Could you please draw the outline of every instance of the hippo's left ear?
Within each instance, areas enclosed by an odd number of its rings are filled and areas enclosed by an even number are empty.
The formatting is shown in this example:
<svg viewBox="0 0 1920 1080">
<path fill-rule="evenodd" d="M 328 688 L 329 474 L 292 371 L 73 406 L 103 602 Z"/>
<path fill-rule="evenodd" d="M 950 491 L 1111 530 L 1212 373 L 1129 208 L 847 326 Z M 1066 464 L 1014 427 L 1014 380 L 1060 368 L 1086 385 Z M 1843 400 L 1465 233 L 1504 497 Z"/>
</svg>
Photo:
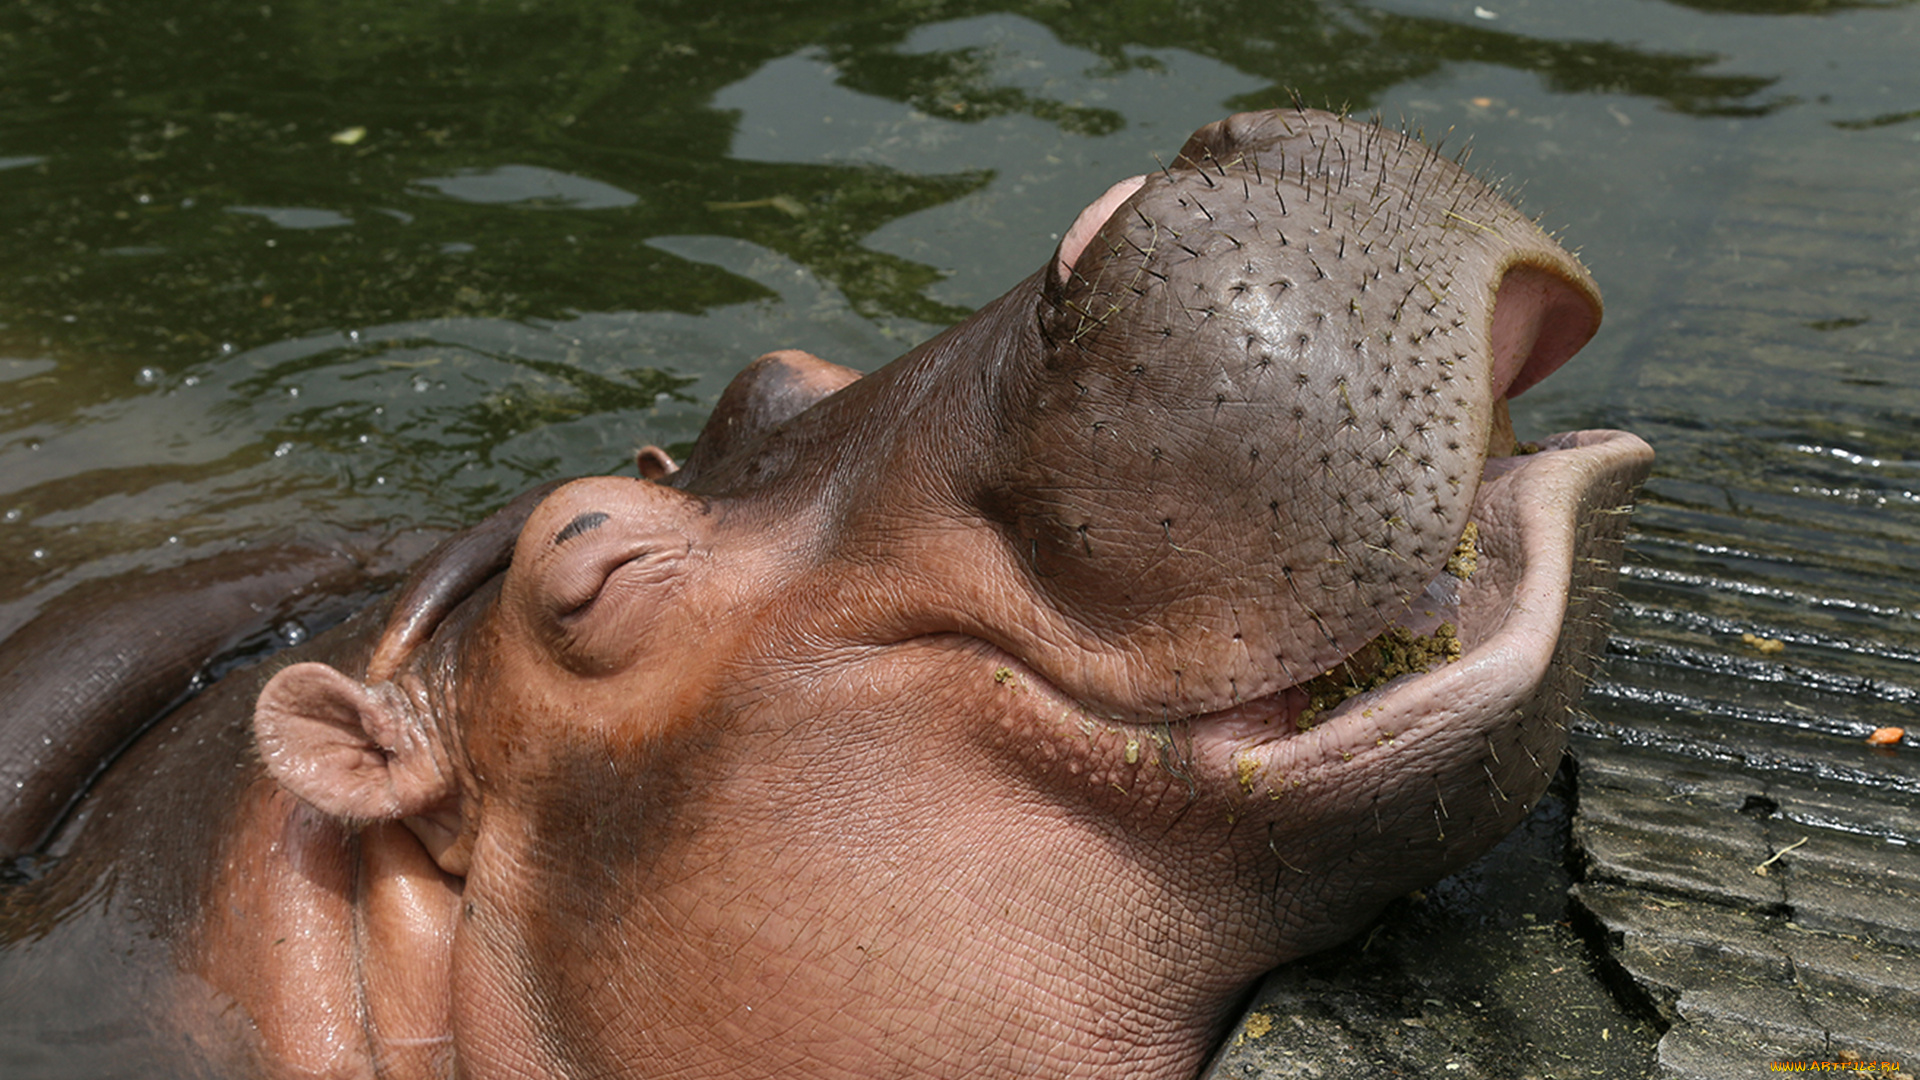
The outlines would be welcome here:
<svg viewBox="0 0 1920 1080">
<path fill-rule="evenodd" d="M 385 682 L 369 686 L 325 664 L 306 662 L 284 668 L 267 683 L 257 702 L 253 719 L 256 743 L 269 773 L 288 792 L 334 818 L 355 823 L 398 820 L 444 811 L 457 790 L 432 733 L 417 717 L 398 689 Z"/>
</svg>

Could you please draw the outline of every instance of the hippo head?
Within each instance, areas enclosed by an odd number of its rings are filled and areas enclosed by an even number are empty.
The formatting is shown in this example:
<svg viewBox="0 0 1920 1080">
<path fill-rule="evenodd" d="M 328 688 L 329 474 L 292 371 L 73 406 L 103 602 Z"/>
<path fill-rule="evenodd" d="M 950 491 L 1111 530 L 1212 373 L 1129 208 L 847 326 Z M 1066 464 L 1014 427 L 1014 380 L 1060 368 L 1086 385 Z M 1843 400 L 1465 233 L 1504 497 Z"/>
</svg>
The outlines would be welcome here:
<svg viewBox="0 0 1920 1080">
<path fill-rule="evenodd" d="M 851 1074 L 1191 1075 L 1252 980 L 1269 967 L 1350 935 L 1391 899 L 1473 860 L 1525 816 L 1557 766 L 1571 702 L 1597 651 L 1627 507 L 1652 455 L 1636 438 L 1606 431 L 1556 435 L 1516 453 L 1504 402 L 1563 363 L 1597 329 L 1600 298 L 1579 263 L 1483 184 L 1406 136 L 1314 111 L 1239 115 L 1197 131 L 1168 169 L 1119 183 L 1075 221 L 1048 265 L 963 323 L 866 378 L 795 352 L 762 358 L 733 384 L 683 468 L 643 452 L 643 479 L 587 478 L 543 494 L 491 571 L 448 591 L 414 587 L 363 677 L 309 663 L 287 668 L 263 692 L 254 724 L 269 771 L 289 791 L 342 821 L 403 821 L 462 895 L 448 941 L 454 1054 L 470 1075 Z"/>
</svg>

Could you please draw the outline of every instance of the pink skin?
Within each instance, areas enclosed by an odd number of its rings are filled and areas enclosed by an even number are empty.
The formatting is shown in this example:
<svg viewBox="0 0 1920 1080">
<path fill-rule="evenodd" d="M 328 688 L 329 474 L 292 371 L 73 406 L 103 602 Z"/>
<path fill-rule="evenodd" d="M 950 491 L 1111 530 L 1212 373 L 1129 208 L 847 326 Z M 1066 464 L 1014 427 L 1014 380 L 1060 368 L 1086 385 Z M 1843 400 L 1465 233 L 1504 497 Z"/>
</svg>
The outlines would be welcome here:
<svg viewBox="0 0 1920 1080">
<path fill-rule="evenodd" d="M 1099 230 L 1122 204 L 1143 186 L 1146 178 L 1141 174 L 1117 182 L 1078 215 L 1060 242 L 1054 265 L 1054 273 L 1057 280 L 1063 283 L 1069 279 L 1073 267 Z"/>
<path fill-rule="evenodd" d="M 725 436 L 696 450 L 682 473 L 654 459 L 660 483 L 596 477 L 556 489 L 525 519 L 506 572 L 425 615 L 397 610 L 363 662 L 293 663 L 267 682 L 253 720 L 264 771 L 249 789 L 200 934 L 198 974 L 250 1022 L 259 1072 L 461 1076 L 1191 1076 L 1262 971 L 1349 935 L 1390 899 L 1476 857 L 1524 816 L 1558 763 L 1565 712 L 1594 653 L 1627 504 L 1651 453 L 1633 436 L 1599 431 L 1551 437 L 1541 453 L 1473 462 L 1456 515 L 1479 525 L 1480 569 L 1464 582 L 1437 571 L 1443 550 L 1387 609 L 1325 631 L 1346 654 L 1381 626 L 1453 621 L 1469 651 L 1459 662 L 1358 696 L 1298 729 L 1302 674 L 1263 667 L 1254 647 L 1204 651 L 1185 594 L 1159 623 L 1143 605 L 1115 610 L 1147 627 L 1138 641 L 1081 611 L 993 499 L 1000 460 L 970 448 L 994 375 L 1028 349 L 1036 302 L 1072 289 L 1096 252 L 1123 252 L 1114 225 L 1157 181 L 1119 183 L 1074 222 L 1049 266 L 964 325 L 864 380 L 801 354 L 769 359 L 730 393 Z M 1499 401 L 1546 376 L 1593 333 L 1599 302 L 1582 270 L 1509 208 L 1484 203 L 1461 320 L 1450 326 L 1484 352 L 1459 366 L 1459 431 L 1497 440 Z M 1289 138 L 1376 137 L 1332 117 L 1236 118 L 1231 134 L 1286 120 Z M 1172 541 L 1143 578 L 1228 564 Z M 1197 582 L 1194 596 L 1228 595 L 1257 565 Z M 782 394 L 798 379 L 828 396 L 801 412 Z M 1245 593 L 1248 639 L 1266 594 Z"/>
<path fill-rule="evenodd" d="M 617 953 L 589 949 L 562 985 L 585 1017 L 605 1014 L 596 1001 L 654 1000 L 646 1022 L 599 1033 L 591 1057 L 734 1075 L 937 1073 L 959 1061 L 999 1060 L 1010 1074 L 1097 1075 L 1122 1063 L 1177 1074 L 1200 1056 L 1238 988 L 1271 964 L 1339 939 L 1360 920 L 1347 894 L 1303 890 L 1276 908 L 1198 912 L 1163 902 L 1172 881 L 1199 895 L 1228 896 L 1248 843 L 1272 852 L 1285 881 L 1332 881 L 1347 859 L 1345 814 L 1325 793 L 1356 785 L 1377 793 L 1369 832 L 1399 839 L 1367 874 L 1385 898 L 1426 879 L 1397 869 L 1407 847 L 1473 853 L 1504 832 L 1531 802 L 1560 749 L 1557 716 L 1487 730 L 1486 714 L 1524 716 L 1544 698 L 1556 709 L 1565 687 L 1541 687 L 1568 598 L 1563 584 L 1576 558 L 1574 504 L 1608 490 L 1646 451 L 1628 435 L 1569 436 L 1544 454 L 1492 462 L 1477 512 L 1486 564 L 1460 588 L 1457 619 L 1472 649 L 1461 662 L 1349 701 L 1305 733 L 1251 705 L 1184 725 L 1185 771 L 1200 792 L 1197 803 L 1154 751 L 1162 729 L 1095 718 L 1011 655 L 961 635 L 915 639 L 847 663 L 792 655 L 744 680 L 762 701 L 730 709 L 734 747 L 709 768 L 706 789 L 682 814 L 726 817 L 731 827 L 677 837 L 623 883 L 621 923 L 648 927 Z M 496 1036 L 459 1044 L 472 1075 L 537 1075 L 563 1070 L 538 1033 L 556 1021 L 527 1014 L 525 957 L 504 945 L 559 917 L 543 894 L 569 890 L 540 855 L 538 829 L 507 791 L 475 822 L 461 805 L 458 843 L 439 845 L 441 875 L 416 869 L 421 886 L 446 897 L 370 920 L 399 941 L 360 957 L 448 956 L 449 1039 L 467 1030 Z M 658 546 L 610 539 L 583 561 L 597 569 L 585 578 L 541 549 L 587 506 L 610 507 L 631 481 L 584 481 L 557 492 L 527 526 L 528 587 L 551 574 L 556 599 L 535 604 L 581 634 L 555 655 L 507 654 L 480 687 L 494 713 L 541 715 L 534 703 L 563 694 L 598 732 L 569 735 L 606 748 L 609 777 L 632 775 L 613 748 L 659 718 L 630 703 L 686 693 L 670 662 L 623 675 L 587 695 L 567 667 L 618 668 L 623 645 L 596 632 L 618 598 L 659 585 Z M 1106 954 L 1097 985 L 1048 992 L 1069 956 L 1097 956 L 1120 928 L 1148 939 L 1174 934 L 1210 961 L 1198 970 L 1157 952 Z M 1376 779 L 1462 757 L 1446 744 L 1498 739 L 1484 774 L 1478 746 L 1459 763 L 1474 794 L 1436 804 L 1431 791 Z M 705 618 L 707 639 L 734 638 L 734 656 L 752 656 L 770 639 L 817 640 L 833 633 L 819 615 L 800 624 Z M 415 1015 L 437 998 L 418 982 L 380 985 L 363 977 L 374 1013 Z M 490 772 L 530 748 L 526 735 L 468 733 L 469 769 Z M 415 835 L 391 830 L 362 835 L 363 860 L 418 865 Z M 726 591 L 747 567 L 725 559 L 702 576 Z M 1157 1018 L 1132 1039 L 1116 1039 L 1109 1029 L 1124 1014 Z M 305 993 L 288 1002 L 286 1028 L 303 1029 Z M 971 958 L 960 971 L 927 960 L 958 949 Z M 1114 844 L 1145 832 L 1158 840 L 1146 853 Z M 836 715 L 834 723 L 794 728 L 794 715 Z M 851 925 L 840 894 L 851 888 L 862 898 Z M 667 493 L 655 488 L 630 511 L 642 516 Z M 460 915 L 456 895 L 484 917 L 478 930 Z M 833 1032 L 825 1042 L 789 1038 L 797 1028 Z M 1058 870 L 1061 850 L 1076 852 L 1071 875 Z M 1100 988 L 1127 987 L 1129 1000 L 1110 1000 Z M 864 762 L 849 747 L 888 748 Z M 666 636 L 692 639 L 677 617 Z M 706 741 L 693 729 L 662 736 Z M 322 938 L 315 957 L 340 954 Z M 325 926 L 311 906 L 294 914 Z M 545 776 L 553 766 L 512 765 Z"/>
</svg>

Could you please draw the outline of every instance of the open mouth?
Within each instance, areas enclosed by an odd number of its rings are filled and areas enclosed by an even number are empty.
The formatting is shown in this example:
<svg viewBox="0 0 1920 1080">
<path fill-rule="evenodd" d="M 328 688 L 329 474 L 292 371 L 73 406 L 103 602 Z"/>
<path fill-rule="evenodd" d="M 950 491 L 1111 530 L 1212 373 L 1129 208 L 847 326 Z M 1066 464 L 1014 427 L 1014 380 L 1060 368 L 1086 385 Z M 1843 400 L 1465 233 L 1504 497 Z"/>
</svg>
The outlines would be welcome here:
<svg viewBox="0 0 1920 1080">
<path fill-rule="evenodd" d="M 1464 783 L 1484 784 L 1501 806 L 1530 806 L 1559 758 L 1569 708 L 1604 647 L 1606 614 L 1635 491 L 1652 466 L 1652 449 L 1625 431 L 1590 430 L 1553 434 L 1525 450 L 1485 459 L 1464 544 L 1421 592 L 1389 614 L 1388 629 L 1319 674 L 1258 697 L 1206 711 L 1171 712 L 1162 719 L 1127 714 L 1080 696 L 1015 651 L 979 642 L 1025 720 L 1015 728 L 1047 748 L 1038 761 L 1058 763 L 1093 788 L 1135 801 L 1156 790 L 1180 806 L 1210 790 L 1239 806 L 1289 798 L 1294 791 L 1347 791 L 1364 784 L 1382 814 L 1390 801 L 1452 799 Z M 1296 808 L 1294 820 L 1319 820 L 1308 809 Z M 1513 822 L 1485 827 L 1494 838 Z"/>
<path fill-rule="evenodd" d="M 1589 658 L 1600 642 L 1572 640 L 1570 634 L 1595 637 L 1605 632 L 1597 613 L 1587 611 L 1610 586 L 1633 492 L 1649 470 L 1653 452 L 1641 439 L 1622 431 L 1583 431 L 1554 435 L 1526 452 L 1488 458 L 1463 541 L 1446 568 L 1392 620 L 1389 629 L 1317 677 L 1254 701 L 1189 718 L 1196 739 L 1231 744 L 1241 755 L 1300 735 L 1337 744 L 1344 752 L 1395 739 L 1468 710 L 1510 712 L 1540 693 L 1557 659 Z"/>
</svg>

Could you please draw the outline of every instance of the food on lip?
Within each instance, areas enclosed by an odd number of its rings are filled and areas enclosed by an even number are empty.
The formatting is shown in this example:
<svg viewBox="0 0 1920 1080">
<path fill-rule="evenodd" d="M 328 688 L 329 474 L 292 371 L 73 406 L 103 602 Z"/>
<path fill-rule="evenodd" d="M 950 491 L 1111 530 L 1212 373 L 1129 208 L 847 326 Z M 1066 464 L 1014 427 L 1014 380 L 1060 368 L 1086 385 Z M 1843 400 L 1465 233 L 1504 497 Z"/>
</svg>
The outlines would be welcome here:
<svg viewBox="0 0 1920 1080">
<path fill-rule="evenodd" d="M 1479 558 L 1478 545 L 1479 529 L 1477 523 L 1469 521 L 1464 528 L 1459 542 L 1445 565 L 1445 571 L 1462 581 L 1469 580 L 1477 568 Z"/>
<path fill-rule="evenodd" d="M 1453 623 L 1442 622 L 1431 634 L 1416 634 L 1402 627 L 1392 627 L 1356 652 L 1352 657 L 1302 685 L 1310 701 L 1294 721 L 1301 730 L 1309 730 L 1318 714 L 1404 674 L 1421 674 L 1459 659 L 1464 650 Z M 1479 565 L 1478 523 L 1469 522 L 1446 565 L 1446 572 L 1463 581 L 1469 580 Z"/>
<path fill-rule="evenodd" d="M 1294 721 L 1301 731 L 1310 730 L 1317 716 L 1355 696 L 1377 688 L 1402 675 L 1421 674 L 1459 659 L 1464 650 L 1452 623 L 1441 623 L 1431 635 L 1417 635 L 1401 627 L 1392 627 L 1363 647 L 1347 660 L 1304 684 L 1310 701 Z"/>
</svg>

